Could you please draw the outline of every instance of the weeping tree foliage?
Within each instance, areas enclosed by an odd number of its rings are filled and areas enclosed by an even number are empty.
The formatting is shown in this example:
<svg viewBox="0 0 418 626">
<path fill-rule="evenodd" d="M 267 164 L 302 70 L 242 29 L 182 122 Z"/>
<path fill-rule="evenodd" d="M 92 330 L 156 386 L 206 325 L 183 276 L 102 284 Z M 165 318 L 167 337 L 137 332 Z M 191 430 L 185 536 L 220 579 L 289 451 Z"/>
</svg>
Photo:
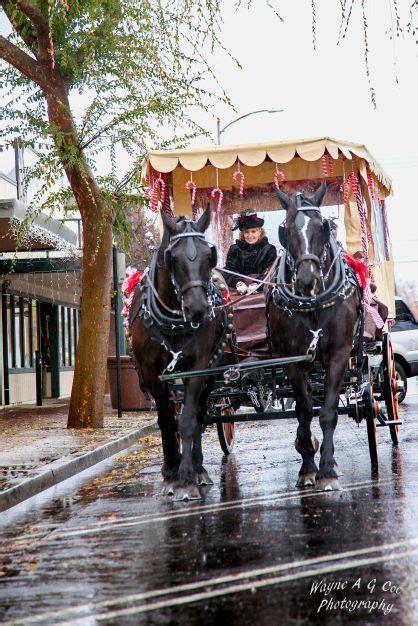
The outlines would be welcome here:
<svg viewBox="0 0 418 626">
<path fill-rule="evenodd" d="M 353 20 L 353 10 L 359 10 L 361 18 L 361 25 L 363 33 L 363 50 L 365 71 L 369 87 L 370 97 L 374 107 L 377 108 L 376 93 L 373 84 L 372 76 L 369 59 L 370 54 L 369 39 L 369 28 L 374 16 L 374 12 L 376 8 L 375 0 L 335 0 L 339 6 L 340 14 L 340 21 L 337 39 L 337 45 L 341 45 L 346 37 Z M 417 0 L 406 0 L 407 4 L 406 20 L 402 15 L 400 8 L 401 0 L 388 0 L 387 7 L 389 11 L 389 22 L 386 26 L 386 32 L 390 40 L 402 37 L 406 34 L 414 36 L 416 31 L 415 26 L 416 17 L 415 15 L 418 8 L 418 4 Z M 316 49 L 317 45 L 317 31 L 318 9 L 319 0 L 310 0 L 312 21 L 311 23 L 312 39 L 313 48 Z M 395 77 L 397 83 L 398 79 L 396 69 L 396 55 L 394 50 L 394 59 Z"/>
<path fill-rule="evenodd" d="M 102 427 L 110 311 L 112 235 L 115 231 L 125 240 L 130 234 L 123 210 L 126 199 L 138 190 L 138 167 L 127 173 L 117 170 L 117 149 L 124 148 L 136 166 L 148 146 L 166 146 L 159 138 L 159 129 L 170 124 L 171 144 L 183 142 L 200 130 L 188 113 L 196 107 L 208 108 L 214 97 L 228 101 L 220 88 L 216 95 L 207 93 L 202 86 L 211 70 L 206 60 L 218 40 L 221 0 L 42 0 L 0 0 L 0 6 L 10 30 L 0 37 L 0 120 L 0 147 L 15 137 L 20 137 L 40 155 L 29 176 L 41 177 L 43 186 L 33 202 L 34 211 L 51 210 L 58 204 L 77 208 L 81 217 L 84 237 L 81 324 L 67 427 Z M 61 190 L 55 186 L 63 170 L 70 186 Z M 80 110 L 80 100 L 87 104 Z"/>
</svg>

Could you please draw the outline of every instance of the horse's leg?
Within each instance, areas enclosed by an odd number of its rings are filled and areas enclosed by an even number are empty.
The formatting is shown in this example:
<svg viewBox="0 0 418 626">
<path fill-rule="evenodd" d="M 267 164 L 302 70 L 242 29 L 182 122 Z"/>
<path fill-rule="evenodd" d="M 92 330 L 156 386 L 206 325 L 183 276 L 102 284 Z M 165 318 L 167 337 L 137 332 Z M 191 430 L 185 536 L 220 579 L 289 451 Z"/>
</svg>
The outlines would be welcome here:
<svg viewBox="0 0 418 626">
<path fill-rule="evenodd" d="M 202 436 L 202 424 L 207 411 L 207 399 L 209 392 L 206 385 L 205 391 L 200 400 L 198 414 L 198 423 L 199 427 L 195 432 L 193 439 L 192 457 L 194 466 L 197 476 L 198 485 L 211 485 L 213 482 L 203 465 Z"/>
<path fill-rule="evenodd" d="M 169 400 L 167 385 L 158 385 L 154 397 L 158 414 L 158 423 L 161 433 L 164 461 L 161 470 L 163 481 L 162 493 L 165 495 L 173 495 L 174 491 L 174 485 L 178 477 L 178 470 L 180 462 L 179 444 L 177 433 L 177 425 L 175 419 L 173 402 L 172 404 Z"/>
<path fill-rule="evenodd" d="M 297 437 L 295 441 L 295 448 L 302 457 L 302 465 L 299 472 L 299 477 L 297 483 L 298 487 L 312 486 L 315 484 L 316 474 L 318 470 L 314 457 L 319 447 L 319 443 L 316 437 L 311 432 L 311 423 L 313 414 L 312 405 L 311 387 L 308 379 L 306 370 L 299 366 L 289 366 L 287 369 L 289 377 L 292 383 L 296 404 L 295 408 L 298 421 Z"/>
<path fill-rule="evenodd" d="M 201 428 L 198 422 L 197 415 L 199 408 L 200 398 L 204 388 L 204 381 L 200 378 L 191 378 L 185 380 L 184 394 L 184 403 L 183 410 L 179 418 L 179 432 L 181 440 L 182 448 L 181 460 L 179 468 L 178 479 L 174 493 L 174 499 L 179 500 L 200 499 L 201 497 L 197 482 L 197 477 L 192 454 L 194 441 L 198 439 L 201 435 Z"/>
<path fill-rule="evenodd" d="M 316 485 L 317 490 L 339 490 L 338 476 L 335 470 L 336 463 L 334 456 L 334 449 L 333 438 L 338 419 L 338 415 L 337 410 L 342 382 L 348 361 L 350 350 L 343 349 L 339 351 L 330 358 L 326 365 L 325 394 L 324 404 L 321 408 L 319 416 L 319 420 L 323 435 L 323 439 L 320 451 L 320 462 Z"/>
</svg>

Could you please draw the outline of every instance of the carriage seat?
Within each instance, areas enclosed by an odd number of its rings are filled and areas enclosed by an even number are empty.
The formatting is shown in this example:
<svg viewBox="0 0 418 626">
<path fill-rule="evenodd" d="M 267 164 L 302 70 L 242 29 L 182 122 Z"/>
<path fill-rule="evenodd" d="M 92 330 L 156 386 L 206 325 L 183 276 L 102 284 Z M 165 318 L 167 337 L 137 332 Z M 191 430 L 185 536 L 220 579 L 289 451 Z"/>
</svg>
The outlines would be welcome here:
<svg viewBox="0 0 418 626">
<path fill-rule="evenodd" d="M 259 292 L 243 297 L 234 290 L 230 289 L 230 297 L 232 302 L 234 315 L 234 325 L 238 347 L 238 354 L 240 361 L 253 357 L 266 359 L 270 357 L 270 353 L 267 336 L 267 325 L 265 313 L 266 304 L 265 300 L 265 296 L 263 292 Z"/>
</svg>

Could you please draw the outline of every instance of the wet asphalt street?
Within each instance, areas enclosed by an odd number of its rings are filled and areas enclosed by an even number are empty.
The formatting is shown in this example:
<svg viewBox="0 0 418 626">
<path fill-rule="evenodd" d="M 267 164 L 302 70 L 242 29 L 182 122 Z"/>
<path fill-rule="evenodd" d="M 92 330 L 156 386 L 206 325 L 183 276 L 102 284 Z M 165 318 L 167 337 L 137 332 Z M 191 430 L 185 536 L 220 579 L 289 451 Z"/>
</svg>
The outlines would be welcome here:
<svg viewBox="0 0 418 626">
<path fill-rule="evenodd" d="M 379 475 L 371 475 L 365 424 L 358 428 L 350 418 L 341 416 L 335 440 L 342 492 L 324 493 L 295 489 L 300 460 L 293 446 L 297 422 L 291 421 L 238 425 L 235 454 L 223 459 L 214 428 L 206 432 L 204 438 L 205 465 L 215 483 L 204 491 L 203 501 L 179 504 L 158 496 L 161 451 L 155 439 L 150 447 L 137 446 L 85 476 L 60 487 L 52 496 L 0 519 L 0 623 L 7 624 L 73 625 L 206 624 L 250 625 L 353 624 L 418 625 L 418 388 L 413 386 L 402 408 L 404 421 L 399 448 L 392 448 L 388 430 L 379 428 Z M 317 419 L 313 430 L 319 435 Z"/>
</svg>

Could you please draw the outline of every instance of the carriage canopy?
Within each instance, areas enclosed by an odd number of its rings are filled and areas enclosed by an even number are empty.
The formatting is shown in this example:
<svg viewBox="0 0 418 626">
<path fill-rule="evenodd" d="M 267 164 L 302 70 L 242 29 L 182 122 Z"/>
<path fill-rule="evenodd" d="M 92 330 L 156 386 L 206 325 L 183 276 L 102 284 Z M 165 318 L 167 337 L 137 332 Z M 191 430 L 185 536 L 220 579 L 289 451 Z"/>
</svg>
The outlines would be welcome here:
<svg viewBox="0 0 418 626">
<path fill-rule="evenodd" d="M 372 267 L 373 278 L 377 285 L 379 298 L 389 307 L 390 313 L 394 315 L 394 283 L 393 262 L 388 230 L 385 199 L 392 191 L 391 179 L 364 145 L 326 137 L 291 141 L 210 147 L 176 150 L 150 151 L 143 164 L 143 179 L 151 188 L 152 204 L 154 209 L 160 201 L 164 209 L 179 215 L 192 215 L 209 201 L 216 207 L 217 237 L 220 248 L 226 249 L 231 240 L 231 215 L 250 210 L 266 212 L 279 209 L 274 187 L 277 182 L 287 194 L 303 187 L 309 194 L 325 176 L 328 182 L 328 188 L 323 205 L 343 205 L 347 252 L 352 253 L 361 249 L 366 252 Z"/>
</svg>

